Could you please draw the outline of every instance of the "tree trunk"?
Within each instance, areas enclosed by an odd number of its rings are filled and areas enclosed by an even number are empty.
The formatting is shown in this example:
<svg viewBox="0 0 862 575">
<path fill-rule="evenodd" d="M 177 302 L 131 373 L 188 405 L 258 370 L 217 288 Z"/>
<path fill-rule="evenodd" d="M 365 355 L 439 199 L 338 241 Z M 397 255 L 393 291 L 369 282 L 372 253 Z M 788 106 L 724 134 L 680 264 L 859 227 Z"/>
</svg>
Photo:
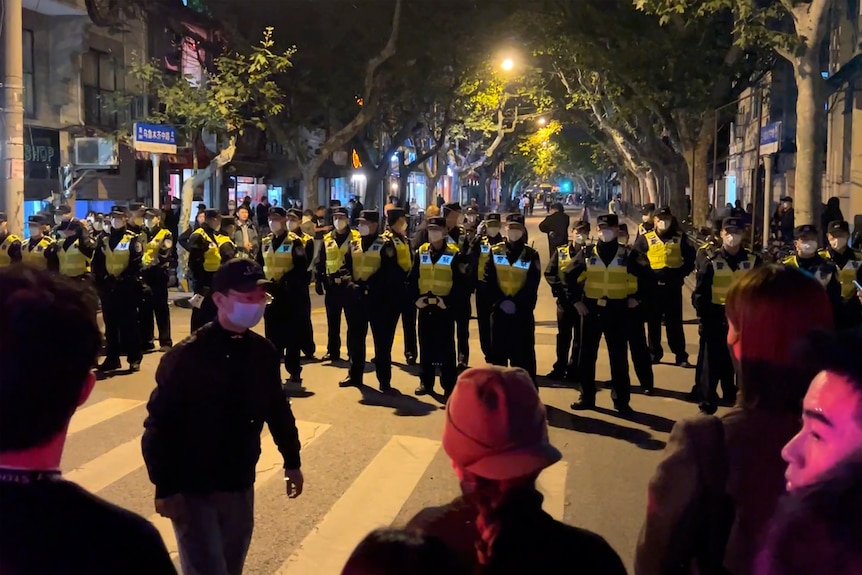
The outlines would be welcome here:
<svg viewBox="0 0 862 575">
<path fill-rule="evenodd" d="M 642 171 L 639 176 L 642 180 L 649 198 L 649 203 L 652 203 L 659 207 L 660 202 L 657 184 L 655 174 L 650 170 L 646 171 Z"/>
<path fill-rule="evenodd" d="M 797 118 L 796 135 L 796 158 L 794 198 L 795 225 L 813 224 L 819 227 L 819 216 L 821 204 L 823 164 L 822 132 L 824 124 L 823 81 L 820 75 L 819 56 L 815 51 L 809 50 L 806 55 L 798 58 L 794 65 L 798 94 L 796 113 Z"/>
<path fill-rule="evenodd" d="M 689 186 L 691 190 L 692 212 L 692 220 L 695 227 L 700 228 L 708 225 L 708 217 L 710 201 L 707 170 L 712 137 L 712 133 L 707 130 L 701 130 L 699 137 L 694 141 L 687 140 L 682 142 L 683 148 L 683 158 L 687 166 Z M 685 206 L 684 200 L 681 205 Z"/>
<path fill-rule="evenodd" d="M 385 158 L 381 166 L 367 171 L 371 172 L 366 176 L 366 188 L 365 209 L 370 210 L 374 210 L 378 209 L 381 195 L 381 184 L 389 170 L 389 163 Z"/>
</svg>

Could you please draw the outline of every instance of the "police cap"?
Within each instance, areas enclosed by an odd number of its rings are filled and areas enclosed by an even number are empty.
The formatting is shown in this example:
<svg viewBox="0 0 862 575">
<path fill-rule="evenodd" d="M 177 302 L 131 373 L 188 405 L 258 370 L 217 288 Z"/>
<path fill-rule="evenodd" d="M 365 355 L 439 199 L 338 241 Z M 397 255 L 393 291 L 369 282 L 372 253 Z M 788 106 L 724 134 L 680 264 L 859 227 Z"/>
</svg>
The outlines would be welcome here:
<svg viewBox="0 0 862 575">
<path fill-rule="evenodd" d="M 485 222 L 494 221 L 500 222 L 501 220 L 501 214 L 495 212 L 491 212 L 491 213 L 486 214 L 485 219 L 484 217 Z"/>
<path fill-rule="evenodd" d="M 582 220 L 578 220 L 573 226 L 573 230 L 580 232 L 589 232 L 590 228 L 590 223 L 586 221 Z"/>
<path fill-rule="evenodd" d="M 373 210 L 363 210 L 360 214 L 356 221 L 363 221 L 373 223 L 379 223 L 380 219 L 380 215 L 377 211 Z"/>
<path fill-rule="evenodd" d="M 143 203 L 139 202 L 130 202 L 129 206 L 129 210 L 132 212 L 137 212 L 145 209 L 145 207 Z"/>
<path fill-rule="evenodd" d="M 331 208 L 333 208 L 342 207 L 340 200 L 331 200 L 330 205 Z"/>
<path fill-rule="evenodd" d="M 452 202 L 450 203 L 444 204 L 443 209 L 444 215 L 452 211 L 461 213 L 462 207 L 459 202 Z"/>
<path fill-rule="evenodd" d="M 465 215 L 478 215 L 478 211 L 475 207 L 471 206 L 470 206 L 468 207 L 467 207 L 465 211 L 464 210 Z"/>
<path fill-rule="evenodd" d="M 733 217 L 728 217 L 723 220 L 721 226 L 723 230 L 735 230 L 739 231 L 744 229 L 744 223 L 741 218 Z"/>
<path fill-rule="evenodd" d="M 222 215 L 219 210 L 215 209 L 207 209 L 203 212 L 205 213 L 205 218 L 208 219 L 220 218 L 223 216 Z"/>
<path fill-rule="evenodd" d="M 426 228 L 442 228 L 446 227 L 445 218 L 439 216 L 435 216 L 427 219 Z"/>
<path fill-rule="evenodd" d="M 126 206 L 115 205 L 110 208 L 110 215 L 115 215 L 128 216 L 129 210 Z"/>
<path fill-rule="evenodd" d="M 665 206 L 658 209 L 654 214 L 657 217 L 672 217 L 672 213 L 670 207 Z"/>
<path fill-rule="evenodd" d="M 287 211 L 283 207 L 277 206 L 269 207 L 268 214 L 270 217 L 275 216 L 275 217 L 286 218 L 287 216 Z"/>
<path fill-rule="evenodd" d="M 59 206 L 53 210 L 53 213 L 57 214 L 66 215 L 71 213 L 71 207 L 67 205 L 64 204 Z"/>
<path fill-rule="evenodd" d="M 597 226 L 619 226 L 619 217 L 615 214 L 602 214 L 597 217 Z"/>
<path fill-rule="evenodd" d="M 29 217 L 27 222 L 30 224 L 45 225 L 48 223 L 47 219 L 43 216 L 37 214 Z"/>
<path fill-rule="evenodd" d="M 149 217 L 162 217 L 162 210 L 157 209 L 153 208 L 150 208 L 146 210 L 145 215 Z"/>
<path fill-rule="evenodd" d="M 653 203 L 647 203 L 642 206 L 641 211 L 641 215 L 648 215 L 656 211 L 656 205 Z"/>
<path fill-rule="evenodd" d="M 519 213 L 511 213 L 506 216 L 506 223 L 514 223 L 519 224 L 523 226 L 525 221 L 523 215 Z"/>
<path fill-rule="evenodd" d="M 214 275 L 212 283 L 213 292 L 226 293 L 232 290 L 240 292 L 247 292 L 252 291 L 258 286 L 269 284 L 260 265 L 253 260 L 242 258 L 235 258 L 221 265 Z"/>
<path fill-rule="evenodd" d="M 804 224 L 806 225 L 797 226 L 794 230 L 794 238 L 798 239 L 806 235 L 811 234 L 817 235 L 817 230 L 815 226 L 811 224 Z"/>
<path fill-rule="evenodd" d="M 793 203 L 793 198 L 789 196 L 785 196 L 780 199 L 781 202 L 786 202 Z"/>
<path fill-rule="evenodd" d="M 346 208 L 339 205 L 331 208 L 331 214 L 333 217 L 338 216 L 344 217 L 348 217 L 348 213 Z"/>
<path fill-rule="evenodd" d="M 827 227 L 827 232 L 834 235 L 838 233 L 850 234 L 849 223 L 846 221 L 840 220 L 836 220 L 829 223 Z"/>
<path fill-rule="evenodd" d="M 228 215 L 224 215 L 221 219 L 221 225 L 223 228 L 231 225 L 235 225 L 236 223 L 235 217 Z"/>
<path fill-rule="evenodd" d="M 303 211 L 297 208 L 292 208 L 288 210 L 287 211 L 287 216 L 292 217 L 294 217 L 300 220 L 302 219 L 303 215 Z"/>
<path fill-rule="evenodd" d="M 406 215 L 405 209 L 397 208 L 391 208 L 387 213 L 387 220 L 390 225 L 394 224 L 400 219 Z"/>
</svg>

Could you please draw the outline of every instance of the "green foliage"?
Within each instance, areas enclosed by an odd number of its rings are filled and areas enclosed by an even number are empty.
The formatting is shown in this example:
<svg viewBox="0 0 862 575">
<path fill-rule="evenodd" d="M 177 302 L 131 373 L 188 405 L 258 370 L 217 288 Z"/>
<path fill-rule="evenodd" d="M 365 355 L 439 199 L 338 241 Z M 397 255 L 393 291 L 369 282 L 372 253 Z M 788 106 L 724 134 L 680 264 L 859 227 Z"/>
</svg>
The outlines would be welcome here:
<svg viewBox="0 0 862 575">
<path fill-rule="evenodd" d="M 548 181 L 559 172 L 561 162 L 564 158 L 560 146 L 555 137 L 561 133 L 563 127 L 558 121 L 554 120 L 532 133 L 526 136 L 519 142 L 517 148 L 520 155 L 524 156 L 537 179 L 543 182 Z"/>
</svg>

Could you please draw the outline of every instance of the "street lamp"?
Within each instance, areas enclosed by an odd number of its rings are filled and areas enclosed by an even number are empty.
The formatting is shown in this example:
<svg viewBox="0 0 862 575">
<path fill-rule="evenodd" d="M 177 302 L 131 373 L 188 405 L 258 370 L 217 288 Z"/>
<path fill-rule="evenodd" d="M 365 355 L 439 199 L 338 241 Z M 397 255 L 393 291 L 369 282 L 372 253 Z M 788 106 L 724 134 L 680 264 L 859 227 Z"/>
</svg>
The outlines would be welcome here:
<svg viewBox="0 0 862 575">
<path fill-rule="evenodd" d="M 540 126 L 542 126 L 546 125 L 547 121 L 546 118 L 542 117 L 540 117 L 537 121 Z"/>
<path fill-rule="evenodd" d="M 503 60 L 501 64 L 501 68 L 505 71 L 511 71 L 514 66 L 514 62 L 511 58 L 507 58 Z"/>
</svg>

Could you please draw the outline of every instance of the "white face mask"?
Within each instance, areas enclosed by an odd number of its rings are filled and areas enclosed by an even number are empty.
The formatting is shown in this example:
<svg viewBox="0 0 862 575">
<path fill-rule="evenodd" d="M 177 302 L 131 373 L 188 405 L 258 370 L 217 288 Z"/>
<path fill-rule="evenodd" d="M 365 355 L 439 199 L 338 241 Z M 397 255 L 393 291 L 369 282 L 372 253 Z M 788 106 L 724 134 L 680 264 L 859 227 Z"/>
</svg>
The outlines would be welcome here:
<svg viewBox="0 0 862 575">
<path fill-rule="evenodd" d="M 347 220 L 343 218 L 339 218 L 334 220 L 334 225 L 337 230 L 342 231 L 347 228 L 348 224 Z"/>
<path fill-rule="evenodd" d="M 232 304 L 232 311 L 226 314 L 229 321 L 235 325 L 242 328 L 250 329 L 257 325 L 263 317 L 266 307 L 266 301 L 259 303 L 252 303 L 238 302 L 234 301 Z"/>
<path fill-rule="evenodd" d="M 501 230 L 501 225 L 487 225 L 486 228 L 487 232 L 487 236 L 492 237 L 496 237 L 500 234 Z"/>
<path fill-rule="evenodd" d="M 644 223 L 648 223 L 652 221 L 652 216 L 648 215 L 643 215 L 642 218 L 642 222 Z"/>
<path fill-rule="evenodd" d="M 102 231 L 104 227 L 103 222 L 99 221 L 94 221 L 92 224 L 94 230 L 97 231 Z"/>
<path fill-rule="evenodd" d="M 40 226 L 29 226 L 29 232 L 31 237 L 38 237 L 42 235 L 42 227 Z"/>
<path fill-rule="evenodd" d="M 740 235 L 732 234 L 727 234 L 724 238 L 723 242 L 726 247 L 730 248 L 734 248 L 740 245 L 742 241 L 742 237 Z"/>
<path fill-rule="evenodd" d="M 468 215 L 470 216 L 466 216 L 465 221 L 470 224 L 474 224 L 476 220 L 476 216 L 472 215 Z"/>
<path fill-rule="evenodd" d="M 602 241 L 606 243 L 612 242 L 618 238 L 617 234 L 614 230 L 604 229 L 601 231 Z"/>
<path fill-rule="evenodd" d="M 444 237 L 444 232 L 441 230 L 428 230 L 428 237 L 430 243 L 437 243 L 442 241 Z"/>
<path fill-rule="evenodd" d="M 358 230 L 361 236 L 366 236 L 370 235 L 371 231 L 370 227 L 365 224 L 361 224 L 358 226 Z"/>
<path fill-rule="evenodd" d="M 146 219 L 145 222 L 145 224 L 148 229 L 152 229 L 156 225 L 154 220 L 152 219 Z"/>
<path fill-rule="evenodd" d="M 804 256 L 810 256 L 815 254 L 817 250 L 818 245 L 816 241 L 804 241 L 800 243 L 799 248 L 800 254 Z"/>
<path fill-rule="evenodd" d="M 670 226 L 670 222 L 667 220 L 659 220 L 656 225 L 657 229 L 660 231 L 666 231 Z"/>
<path fill-rule="evenodd" d="M 294 220 L 288 220 L 287 225 L 289 230 L 291 231 L 295 231 L 299 226 L 299 222 L 298 222 Z"/>
<path fill-rule="evenodd" d="M 111 224 L 111 228 L 115 229 L 119 229 L 124 228 L 126 223 L 124 218 L 112 218 L 110 224 Z"/>
<path fill-rule="evenodd" d="M 829 240 L 831 248 L 838 250 L 845 248 L 848 244 L 848 238 L 844 237 L 833 237 Z"/>
<path fill-rule="evenodd" d="M 510 242 L 518 242 L 522 238 L 524 234 L 523 230 L 513 228 L 508 229 L 506 234 L 507 238 Z"/>
<path fill-rule="evenodd" d="M 586 243 L 586 237 L 582 234 L 576 234 L 574 237 L 574 242 L 579 245 L 585 245 Z"/>
<path fill-rule="evenodd" d="M 63 219 L 63 216 L 59 214 L 55 215 L 54 216 L 54 220 L 55 224 L 59 224 L 62 223 Z"/>
<path fill-rule="evenodd" d="M 95 219 L 93 216 L 89 216 L 88 218 L 87 216 L 87 220 L 90 224 L 94 223 Z"/>
<path fill-rule="evenodd" d="M 269 227 L 272 232 L 277 233 L 283 229 L 282 223 L 278 221 L 271 221 L 273 220 L 269 221 Z"/>
</svg>

